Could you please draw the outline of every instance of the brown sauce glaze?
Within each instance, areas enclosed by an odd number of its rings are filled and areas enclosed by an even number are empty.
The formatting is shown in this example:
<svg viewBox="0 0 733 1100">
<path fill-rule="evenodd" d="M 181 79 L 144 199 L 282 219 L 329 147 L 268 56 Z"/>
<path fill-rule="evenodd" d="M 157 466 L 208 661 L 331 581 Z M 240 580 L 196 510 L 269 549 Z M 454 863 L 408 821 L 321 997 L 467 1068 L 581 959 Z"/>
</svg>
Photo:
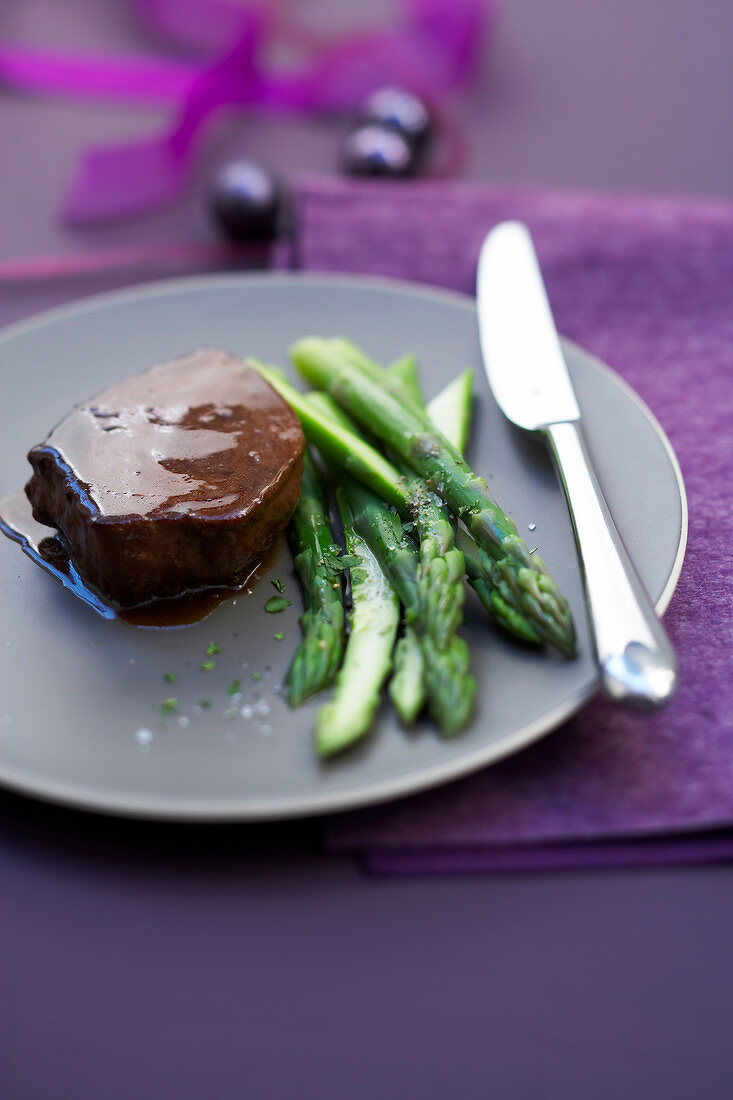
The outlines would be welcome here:
<svg viewBox="0 0 733 1100">
<path fill-rule="evenodd" d="M 108 619 L 118 618 L 132 625 L 150 628 L 172 628 L 190 625 L 204 619 L 226 600 L 250 591 L 259 580 L 276 550 L 277 544 L 256 564 L 250 568 L 237 587 L 221 587 L 183 593 L 176 597 L 154 600 L 133 608 L 120 609 L 104 599 L 88 585 L 74 564 L 70 555 L 56 531 L 39 523 L 33 518 L 31 506 L 25 494 L 19 493 L 0 503 L 0 531 L 19 544 L 28 557 L 101 616 Z"/>
</svg>

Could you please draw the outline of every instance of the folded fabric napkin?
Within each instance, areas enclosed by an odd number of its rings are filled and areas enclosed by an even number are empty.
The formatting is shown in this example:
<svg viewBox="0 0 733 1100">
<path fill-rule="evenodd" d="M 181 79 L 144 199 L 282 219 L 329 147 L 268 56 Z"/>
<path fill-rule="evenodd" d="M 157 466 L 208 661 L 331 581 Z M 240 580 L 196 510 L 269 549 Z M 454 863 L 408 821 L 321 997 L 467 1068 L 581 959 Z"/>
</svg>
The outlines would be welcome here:
<svg viewBox="0 0 733 1100">
<path fill-rule="evenodd" d="M 723 202 L 616 196 L 434 184 L 349 183 L 312 180 L 300 187 L 297 264 L 305 269 L 388 275 L 473 293 L 479 243 L 491 225 L 507 217 L 524 219 L 533 231 L 559 330 L 605 360 L 635 388 L 661 421 L 680 460 L 688 491 L 690 519 L 688 551 L 680 582 L 665 619 L 680 662 L 680 692 L 666 712 L 646 717 L 594 699 L 572 720 L 531 748 L 475 775 L 427 793 L 330 820 L 326 841 L 332 848 L 361 851 L 368 867 L 381 872 L 441 872 L 720 859 L 733 857 L 733 820 L 732 525 L 729 488 L 733 480 L 733 405 L 733 205 Z"/>
</svg>

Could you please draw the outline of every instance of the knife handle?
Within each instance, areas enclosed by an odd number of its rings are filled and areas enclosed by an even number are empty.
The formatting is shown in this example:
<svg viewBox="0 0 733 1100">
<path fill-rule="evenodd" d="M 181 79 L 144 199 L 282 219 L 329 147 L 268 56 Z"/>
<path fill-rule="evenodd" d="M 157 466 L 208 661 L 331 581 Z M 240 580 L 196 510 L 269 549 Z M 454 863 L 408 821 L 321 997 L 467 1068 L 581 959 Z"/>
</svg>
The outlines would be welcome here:
<svg viewBox="0 0 733 1100">
<path fill-rule="evenodd" d="M 618 533 L 596 478 L 579 426 L 573 422 L 553 424 L 545 429 L 556 461 L 567 499 L 580 558 L 591 628 L 604 692 L 612 699 L 647 709 L 658 709 L 668 702 L 676 688 L 676 663 L 671 646 Z"/>
</svg>

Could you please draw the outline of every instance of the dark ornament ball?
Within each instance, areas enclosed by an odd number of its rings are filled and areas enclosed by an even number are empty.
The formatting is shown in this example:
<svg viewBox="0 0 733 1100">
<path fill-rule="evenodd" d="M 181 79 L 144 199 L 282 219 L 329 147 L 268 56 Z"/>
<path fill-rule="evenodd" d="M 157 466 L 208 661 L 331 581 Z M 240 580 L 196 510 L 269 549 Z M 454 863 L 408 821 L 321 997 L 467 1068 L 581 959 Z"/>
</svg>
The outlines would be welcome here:
<svg viewBox="0 0 733 1100">
<path fill-rule="evenodd" d="M 416 175 L 416 162 L 413 148 L 403 134 L 394 128 L 385 125 L 368 123 L 358 126 L 348 134 L 342 146 L 340 161 L 342 171 L 349 175 L 363 177 L 405 178 Z"/>
<path fill-rule="evenodd" d="M 212 216 L 223 236 L 234 243 L 272 241 L 286 231 L 287 205 L 286 190 L 281 182 L 271 170 L 259 163 L 241 160 L 231 162 L 220 169 L 211 189 L 209 200 Z"/>
<path fill-rule="evenodd" d="M 421 158 L 427 153 L 433 137 L 433 123 L 429 109 L 421 98 L 408 90 L 395 87 L 385 87 L 375 91 L 364 102 L 360 113 L 363 121 L 374 122 L 391 127 L 401 132 L 411 144 L 416 155 Z"/>
</svg>

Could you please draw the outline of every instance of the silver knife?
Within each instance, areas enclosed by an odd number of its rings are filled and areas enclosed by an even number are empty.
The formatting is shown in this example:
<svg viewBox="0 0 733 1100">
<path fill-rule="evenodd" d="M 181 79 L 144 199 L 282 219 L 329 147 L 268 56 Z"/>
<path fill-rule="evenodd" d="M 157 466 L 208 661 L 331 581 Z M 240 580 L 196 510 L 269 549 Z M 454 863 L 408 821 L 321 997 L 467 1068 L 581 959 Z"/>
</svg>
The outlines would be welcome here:
<svg viewBox="0 0 733 1100">
<path fill-rule="evenodd" d="M 622 542 L 600 488 L 583 439 L 580 412 L 555 326 L 529 230 L 521 222 L 507 221 L 494 228 L 483 242 L 478 263 L 477 294 L 480 340 L 486 370 L 494 396 L 506 417 L 521 429 L 542 433 L 551 448 L 567 499 L 584 579 L 586 601 L 603 690 L 612 699 L 654 709 L 666 705 L 676 687 L 676 665 L 672 648 Z"/>
</svg>

